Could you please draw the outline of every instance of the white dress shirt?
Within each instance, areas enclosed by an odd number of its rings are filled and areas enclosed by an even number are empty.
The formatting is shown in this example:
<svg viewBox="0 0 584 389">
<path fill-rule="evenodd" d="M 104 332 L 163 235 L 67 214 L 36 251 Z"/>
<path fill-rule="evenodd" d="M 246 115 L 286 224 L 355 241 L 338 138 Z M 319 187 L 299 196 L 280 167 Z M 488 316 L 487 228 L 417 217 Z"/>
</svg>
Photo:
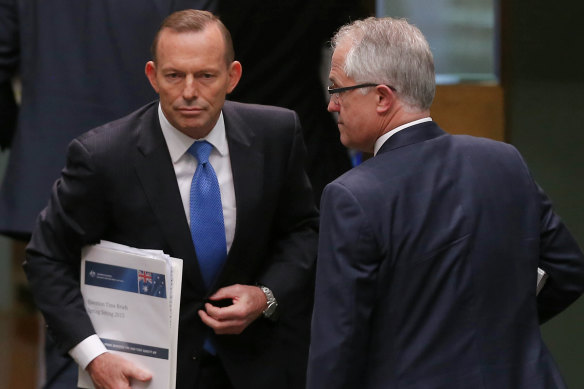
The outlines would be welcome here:
<svg viewBox="0 0 584 389">
<path fill-rule="evenodd" d="M 209 159 L 218 179 L 222 204 L 227 246 L 228 252 L 232 244 L 235 232 L 236 210 L 236 204 L 229 150 L 226 137 L 223 114 L 221 113 L 216 125 L 206 137 L 197 140 L 206 140 L 214 146 L 211 152 Z M 167 120 L 159 105 L 159 116 L 163 134 L 171 156 L 187 220 L 190 226 L 190 190 L 192 178 L 198 164 L 197 159 L 186 151 L 196 140 L 187 136 L 172 126 Z"/>
<path fill-rule="evenodd" d="M 187 221 L 190 226 L 190 189 L 192 178 L 198 164 L 197 159 L 186 151 L 196 140 L 206 140 L 214 146 L 209 157 L 209 161 L 215 171 L 219 184 L 224 220 L 227 248 L 228 252 L 231 247 L 235 233 L 236 213 L 236 205 L 230 157 L 225 130 L 223 114 L 221 113 L 216 125 L 207 136 L 201 139 L 193 139 L 173 127 L 167 119 L 159 106 L 158 111 L 161 128 L 171 157 Z M 69 351 L 70 355 L 81 368 L 85 369 L 92 360 L 103 353 L 107 352 L 107 350 L 97 335 L 91 335 L 78 344 Z"/>
</svg>

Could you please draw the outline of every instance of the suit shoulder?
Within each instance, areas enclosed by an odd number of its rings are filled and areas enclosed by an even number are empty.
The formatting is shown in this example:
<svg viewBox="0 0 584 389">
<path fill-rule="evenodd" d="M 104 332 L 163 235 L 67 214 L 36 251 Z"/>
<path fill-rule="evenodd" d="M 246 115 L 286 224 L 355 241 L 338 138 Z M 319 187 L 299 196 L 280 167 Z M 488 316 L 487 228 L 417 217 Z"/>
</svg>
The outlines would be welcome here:
<svg viewBox="0 0 584 389">
<path fill-rule="evenodd" d="M 468 135 L 451 135 L 450 138 L 454 143 L 464 146 L 481 148 L 479 147 L 490 148 L 513 149 L 515 148 L 513 146 L 505 142 L 488 138 Z"/>
<path fill-rule="evenodd" d="M 349 192 L 358 197 L 362 193 L 368 193 L 377 185 L 373 184 L 382 178 L 385 175 L 380 175 L 380 169 L 371 163 L 374 159 L 369 159 L 361 164 L 352 168 L 338 177 L 327 185 L 328 189 L 336 188 L 336 190 L 341 189 L 344 191 Z M 382 171 L 387 172 L 387 169 L 382 169 Z"/>
<path fill-rule="evenodd" d="M 77 153 L 81 149 L 93 156 L 94 160 L 125 161 L 134 154 L 128 152 L 134 150 L 141 144 L 141 140 L 148 139 L 156 132 L 151 130 L 158 121 L 158 101 L 148 104 L 125 116 L 92 129 L 82 134 L 69 143 L 68 153 Z"/>
<path fill-rule="evenodd" d="M 152 119 L 153 116 L 157 114 L 158 101 L 154 101 L 121 118 L 111 121 L 87 131 L 76 138 L 76 139 L 82 143 L 96 141 L 102 138 L 107 139 L 110 143 L 114 140 L 120 140 L 120 138 L 126 137 L 132 133 L 131 128 L 137 128 L 142 121 Z"/>
<path fill-rule="evenodd" d="M 301 125 L 297 114 L 293 111 L 289 109 L 279 107 L 263 105 L 240 103 L 226 101 L 223 112 L 227 132 L 233 135 L 237 133 L 242 137 L 253 136 L 256 140 L 260 140 L 269 144 L 288 144 L 298 135 L 302 136 Z"/>
<path fill-rule="evenodd" d="M 459 149 L 460 153 L 470 154 L 477 158 L 484 158 L 488 159 L 495 158 L 501 158 L 505 157 L 524 160 L 516 147 L 508 143 L 488 138 L 465 135 L 454 135 L 450 137 L 455 148 Z"/>
<path fill-rule="evenodd" d="M 281 117 L 283 118 L 296 116 L 295 111 L 286 108 L 268 105 L 253 104 L 230 101 L 226 101 L 223 109 L 228 114 L 237 114 L 246 117 L 254 118 L 271 117 Z"/>
</svg>

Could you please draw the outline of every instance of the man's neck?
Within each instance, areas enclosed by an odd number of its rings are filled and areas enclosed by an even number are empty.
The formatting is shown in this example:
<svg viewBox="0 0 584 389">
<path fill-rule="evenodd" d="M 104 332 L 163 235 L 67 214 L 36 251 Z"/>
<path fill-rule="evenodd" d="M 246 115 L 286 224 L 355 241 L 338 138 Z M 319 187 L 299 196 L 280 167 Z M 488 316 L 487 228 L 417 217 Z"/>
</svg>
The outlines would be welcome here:
<svg viewBox="0 0 584 389">
<path fill-rule="evenodd" d="M 393 130 L 394 129 L 404 125 L 411 122 L 421 119 L 426 118 L 430 116 L 429 110 L 413 112 L 409 112 L 402 109 L 397 112 L 392 117 L 383 133 L 384 134 Z"/>
</svg>

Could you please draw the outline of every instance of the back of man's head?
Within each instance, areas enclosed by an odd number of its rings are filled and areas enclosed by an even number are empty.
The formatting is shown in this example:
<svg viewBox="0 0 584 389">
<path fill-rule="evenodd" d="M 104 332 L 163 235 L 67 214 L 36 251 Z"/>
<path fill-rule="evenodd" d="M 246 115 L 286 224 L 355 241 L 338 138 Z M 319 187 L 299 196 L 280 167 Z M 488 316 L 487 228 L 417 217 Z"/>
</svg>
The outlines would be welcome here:
<svg viewBox="0 0 584 389">
<path fill-rule="evenodd" d="M 419 29 L 404 19 L 382 18 L 371 17 L 366 19 L 355 21 L 340 28 L 333 38 L 332 43 L 333 49 L 340 44 L 349 44 L 350 48 L 345 59 L 344 70 L 346 75 L 354 79 L 356 83 L 367 82 L 390 85 L 396 89 L 398 97 L 413 110 L 428 110 L 432 103 L 435 92 L 435 78 L 433 58 L 429 45 Z"/>
</svg>

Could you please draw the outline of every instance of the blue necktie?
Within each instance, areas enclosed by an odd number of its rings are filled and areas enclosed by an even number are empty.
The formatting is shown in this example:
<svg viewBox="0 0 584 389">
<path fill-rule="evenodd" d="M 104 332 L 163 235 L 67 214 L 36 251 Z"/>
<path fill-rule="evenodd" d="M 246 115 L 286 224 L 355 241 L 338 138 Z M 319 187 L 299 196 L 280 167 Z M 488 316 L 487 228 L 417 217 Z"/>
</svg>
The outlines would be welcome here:
<svg viewBox="0 0 584 389">
<path fill-rule="evenodd" d="M 214 170 L 208 159 L 213 146 L 206 141 L 197 141 L 187 150 L 199 161 L 192 180 L 190 192 L 190 224 L 191 234 L 200 268 L 206 288 L 210 288 L 215 280 L 226 258 L 227 254 L 224 221 L 219 187 L 217 178 Z"/>
</svg>

